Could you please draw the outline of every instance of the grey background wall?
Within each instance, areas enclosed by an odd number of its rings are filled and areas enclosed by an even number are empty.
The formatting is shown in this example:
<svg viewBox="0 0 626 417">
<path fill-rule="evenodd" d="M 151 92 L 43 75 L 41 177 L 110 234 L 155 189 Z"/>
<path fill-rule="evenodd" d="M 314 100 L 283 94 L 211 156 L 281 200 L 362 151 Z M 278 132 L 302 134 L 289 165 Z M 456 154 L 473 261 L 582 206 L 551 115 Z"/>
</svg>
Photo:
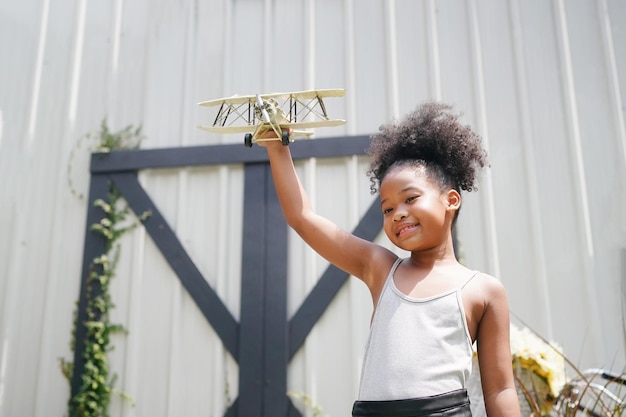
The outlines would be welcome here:
<svg viewBox="0 0 626 417">
<path fill-rule="evenodd" d="M 0 176 L 3 181 L 0 208 L 0 417 L 64 415 L 69 389 L 59 372 L 58 357 L 68 358 L 73 306 L 78 294 L 87 201 L 73 196 L 67 184 L 69 174 L 79 192 L 87 193 L 89 141 L 78 142 L 87 133 L 97 131 L 104 117 L 114 131 L 130 124 L 143 126 L 143 149 L 241 142 L 240 136 L 217 136 L 196 129 L 214 116 L 197 102 L 222 96 L 320 88 L 346 88 L 346 98 L 328 100 L 330 112 L 349 121 L 344 127 L 318 129 L 315 139 L 369 133 L 428 99 L 449 101 L 483 137 L 490 154 L 491 168 L 485 172 L 477 193 L 467 194 L 458 230 L 465 264 L 497 276 L 508 288 L 513 318 L 561 345 L 569 358 L 580 367 L 603 367 L 620 371 L 625 368 L 626 218 L 626 129 L 624 119 L 626 84 L 626 2 L 619 0 L 283 0 L 147 1 L 28 0 L 0 3 Z M 136 405 L 114 398 L 113 416 L 220 415 L 237 391 L 237 367 L 141 228 L 124 237 L 118 275 L 113 284 L 114 320 L 128 326 L 130 334 L 116 339 L 111 361 L 121 390 L 132 394 Z M 243 178 L 241 166 L 142 171 L 142 181 L 202 271 L 236 318 L 239 312 Z M 355 396 L 371 308 L 368 293 L 358 280 L 349 281 L 289 366 L 289 389 L 307 394 L 331 416 L 347 415 Z M 318 211 L 347 228 L 352 228 L 371 202 L 366 157 L 300 161 L 297 167 Z M 289 248 L 289 315 L 293 313 L 327 264 L 291 234 Z"/>
</svg>

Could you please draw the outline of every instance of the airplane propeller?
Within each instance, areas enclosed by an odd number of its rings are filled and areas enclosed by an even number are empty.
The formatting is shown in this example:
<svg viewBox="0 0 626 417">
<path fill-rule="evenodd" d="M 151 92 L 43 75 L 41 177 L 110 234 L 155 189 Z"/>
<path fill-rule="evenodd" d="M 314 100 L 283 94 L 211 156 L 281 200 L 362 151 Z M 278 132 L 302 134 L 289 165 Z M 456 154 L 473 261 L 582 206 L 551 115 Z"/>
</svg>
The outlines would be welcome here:
<svg viewBox="0 0 626 417">
<path fill-rule="evenodd" d="M 263 119 L 265 123 L 271 123 L 271 120 L 269 114 L 268 114 L 263 101 L 260 96 L 261 95 L 256 94 L 256 99 L 257 107 L 261 112 Z"/>
</svg>

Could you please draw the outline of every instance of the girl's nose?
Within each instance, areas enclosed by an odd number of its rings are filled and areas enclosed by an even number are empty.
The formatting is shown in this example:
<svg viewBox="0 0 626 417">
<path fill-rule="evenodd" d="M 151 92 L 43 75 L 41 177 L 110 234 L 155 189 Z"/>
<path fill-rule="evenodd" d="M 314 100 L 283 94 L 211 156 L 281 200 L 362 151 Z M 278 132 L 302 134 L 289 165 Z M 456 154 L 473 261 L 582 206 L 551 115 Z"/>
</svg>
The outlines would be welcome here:
<svg viewBox="0 0 626 417">
<path fill-rule="evenodd" d="M 396 210 L 395 214 L 394 212 L 394 218 L 393 216 L 394 221 L 399 221 L 405 218 L 406 217 L 406 213 L 404 211 Z"/>
</svg>

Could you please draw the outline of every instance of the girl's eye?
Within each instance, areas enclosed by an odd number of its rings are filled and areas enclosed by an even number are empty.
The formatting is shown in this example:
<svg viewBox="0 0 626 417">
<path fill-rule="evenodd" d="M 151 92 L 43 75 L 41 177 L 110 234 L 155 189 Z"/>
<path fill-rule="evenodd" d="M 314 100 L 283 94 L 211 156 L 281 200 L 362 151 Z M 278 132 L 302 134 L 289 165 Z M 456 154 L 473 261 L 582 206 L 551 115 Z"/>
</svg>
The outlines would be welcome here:
<svg viewBox="0 0 626 417">
<path fill-rule="evenodd" d="M 385 208 L 387 209 L 383 209 L 383 214 L 388 214 L 393 210 L 390 208 Z"/>
<path fill-rule="evenodd" d="M 417 200 L 417 196 L 410 196 L 412 197 L 408 197 L 406 200 L 407 203 L 409 203 L 415 200 L 416 198 Z"/>
</svg>

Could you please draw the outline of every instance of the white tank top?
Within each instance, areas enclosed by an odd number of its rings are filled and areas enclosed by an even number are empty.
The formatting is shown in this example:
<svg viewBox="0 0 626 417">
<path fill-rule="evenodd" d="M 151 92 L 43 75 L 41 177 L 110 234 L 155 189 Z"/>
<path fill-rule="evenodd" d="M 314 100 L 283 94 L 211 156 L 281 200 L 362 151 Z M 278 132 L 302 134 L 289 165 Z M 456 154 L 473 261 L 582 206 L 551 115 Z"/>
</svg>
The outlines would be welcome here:
<svg viewBox="0 0 626 417">
<path fill-rule="evenodd" d="M 405 295 L 396 287 L 393 278 L 394 273 L 402 259 L 398 259 L 392 267 L 384 285 L 372 322 L 362 370 L 359 397 L 359 401 L 377 401 L 407 399 L 439 394 L 463 388 L 472 370 L 473 351 L 460 291 L 478 273 L 476 272 L 460 287 L 432 297 L 416 299 Z"/>
</svg>

